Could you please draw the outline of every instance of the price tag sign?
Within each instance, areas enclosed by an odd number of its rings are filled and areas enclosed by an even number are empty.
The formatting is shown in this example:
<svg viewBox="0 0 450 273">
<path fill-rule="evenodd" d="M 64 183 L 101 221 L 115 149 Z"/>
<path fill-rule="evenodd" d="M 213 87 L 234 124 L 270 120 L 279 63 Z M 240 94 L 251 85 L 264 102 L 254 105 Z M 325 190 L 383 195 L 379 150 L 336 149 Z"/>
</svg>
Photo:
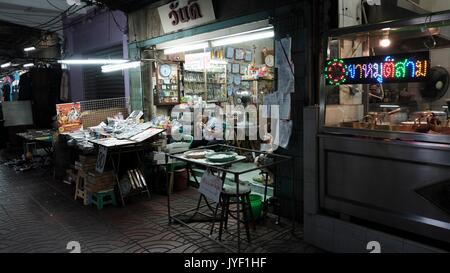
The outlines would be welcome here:
<svg viewBox="0 0 450 273">
<path fill-rule="evenodd" d="M 99 173 L 103 173 L 105 164 L 106 163 L 107 153 L 107 147 L 103 146 L 99 146 L 98 156 L 97 158 L 96 167 L 96 171 Z"/>
<path fill-rule="evenodd" d="M 218 177 L 213 175 L 207 171 L 208 172 L 205 172 L 201 179 L 199 190 L 199 192 L 215 202 L 219 202 L 220 198 L 220 194 L 222 189 L 222 180 Z"/>
</svg>

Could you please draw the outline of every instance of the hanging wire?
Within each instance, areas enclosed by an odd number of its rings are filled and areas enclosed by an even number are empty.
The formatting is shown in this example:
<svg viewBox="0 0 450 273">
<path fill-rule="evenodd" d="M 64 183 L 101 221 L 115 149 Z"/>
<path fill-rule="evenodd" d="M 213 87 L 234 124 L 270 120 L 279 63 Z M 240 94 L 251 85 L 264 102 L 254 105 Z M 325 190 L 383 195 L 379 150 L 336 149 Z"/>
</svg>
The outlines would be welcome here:
<svg viewBox="0 0 450 273">
<path fill-rule="evenodd" d="M 46 0 L 49 5 L 60 11 L 62 11 L 64 10 L 58 7 L 52 3 L 51 4 L 50 0 Z"/>
<path fill-rule="evenodd" d="M 62 20 L 61 17 L 64 13 L 69 12 L 75 5 L 76 4 L 69 6 L 68 8 L 54 17 L 48 21 L 35 26 L 31 26 L 34 28 L 41 28 L 55 21 L 56 20 Z"/>
<path fill-rule="evenodd" d="M 121 33 L 122 32 L 124 34 L 126 34 L 126 25 L 123 29 L 117 21 L 115 17 L 113 12 L 110 9 L 109 12 L 111 15 L 115 24 Z"/>
<path fill-rule="evenodd" d="M 428 42 L 430 39 L 426 40 L 423 42 L 425 47 L 428 49 L 432 49 L 436 47 L 436 41 L 430 30 L 427 25 L 427 19 L 431 24 L 431 14 L 430 14 L 425 17 L 425 19 L 424 26 L 429 34 L 430 35 L 429 38 L 431 38 L 432 44 L 432 46 L 430 46 L 429 47 Z"/>
</svg>

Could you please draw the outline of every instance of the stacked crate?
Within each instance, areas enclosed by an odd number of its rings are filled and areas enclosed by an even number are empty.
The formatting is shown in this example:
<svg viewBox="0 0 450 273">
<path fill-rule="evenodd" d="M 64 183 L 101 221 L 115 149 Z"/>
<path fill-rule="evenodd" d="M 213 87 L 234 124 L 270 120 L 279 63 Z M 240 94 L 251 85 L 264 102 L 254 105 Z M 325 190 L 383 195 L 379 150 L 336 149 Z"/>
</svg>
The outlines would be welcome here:
<svg viewBox="0 0 450 273">
<path fill-rule="evenodd" d="M 93 156 L 79 155 L 79 160 L 75 162 L 75 168 L 79 171 L 83 171 L 81 172 L 87 173 L 94 170 L 96 166 L 96 160 L 97 160 L 96 156 Z"/>
<path fill-rule="evenodd" d="M 115 176 L 113 171 L 105 172 L 101 174 L 94 171 L 88 173 L 86 182 L 85 187 L 88 192 L 94 192 L 92 193 L 113 189 L 116 181 Z"/>
</svg>

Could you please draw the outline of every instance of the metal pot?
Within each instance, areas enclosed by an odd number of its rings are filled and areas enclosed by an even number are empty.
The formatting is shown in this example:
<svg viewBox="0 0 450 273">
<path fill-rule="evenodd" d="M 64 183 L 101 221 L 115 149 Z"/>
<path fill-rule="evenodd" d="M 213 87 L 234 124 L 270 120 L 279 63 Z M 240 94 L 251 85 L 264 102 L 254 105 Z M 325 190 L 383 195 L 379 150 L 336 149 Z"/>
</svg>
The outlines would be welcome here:
<svg viewBox="0 0 450 273">
<path fill-rule="evenodd" d="M 414 120 L 425 121 L 432 124 L 440 126 L 447 126 L 448 124 L 448 117 L 446 112 L 442 111 L 417 111 L 419 112 L 414 112 L 411 116 L 411 118 L 414 122 Z"/>
</svg>

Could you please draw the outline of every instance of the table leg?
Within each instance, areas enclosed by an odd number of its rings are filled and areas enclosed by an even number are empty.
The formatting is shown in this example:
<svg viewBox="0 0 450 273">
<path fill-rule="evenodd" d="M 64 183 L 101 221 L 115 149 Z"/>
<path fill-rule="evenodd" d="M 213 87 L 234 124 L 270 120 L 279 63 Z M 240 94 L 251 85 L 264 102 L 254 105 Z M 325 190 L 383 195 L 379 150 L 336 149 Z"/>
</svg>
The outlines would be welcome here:
<svg viewBox="0 0 450 273">
<path fill-rule="evenodd" d="M 168 163 L 168 157 L 169 157 L 166 153 L 165 157 L 166 171 L 167 172 L 166 181 L 167 200 L 168 216 L 168 221 L 170 225 L 172 223 L 171 214 L 171 210 L 170 199 L 171 189 L 170 184 L 171 178 L 169 175 L 169 173 L 173 173 L 169 170 L 170 167 Z"/>
<path fill-rule="evenodd" d="M 236 195 L 238 199 L 236 203 L 237 215 L 237 248 L 239 254 L 241 251 L 241 247 L 240 228 L 240 209 L 239 190 L 239 174 L 235 174 L 234 181 L 235 179 L 236 187 Z"/>
<path fill-rule="evenodd" d="M 265 173 L 265 184 L 264 191 L 263 206 L 263 218 L 265 218 L 267 214 L 268 210 L 267 197 L 268 179 L 268 172 L 263 172 L 264 175 Z"/>
</svg>

